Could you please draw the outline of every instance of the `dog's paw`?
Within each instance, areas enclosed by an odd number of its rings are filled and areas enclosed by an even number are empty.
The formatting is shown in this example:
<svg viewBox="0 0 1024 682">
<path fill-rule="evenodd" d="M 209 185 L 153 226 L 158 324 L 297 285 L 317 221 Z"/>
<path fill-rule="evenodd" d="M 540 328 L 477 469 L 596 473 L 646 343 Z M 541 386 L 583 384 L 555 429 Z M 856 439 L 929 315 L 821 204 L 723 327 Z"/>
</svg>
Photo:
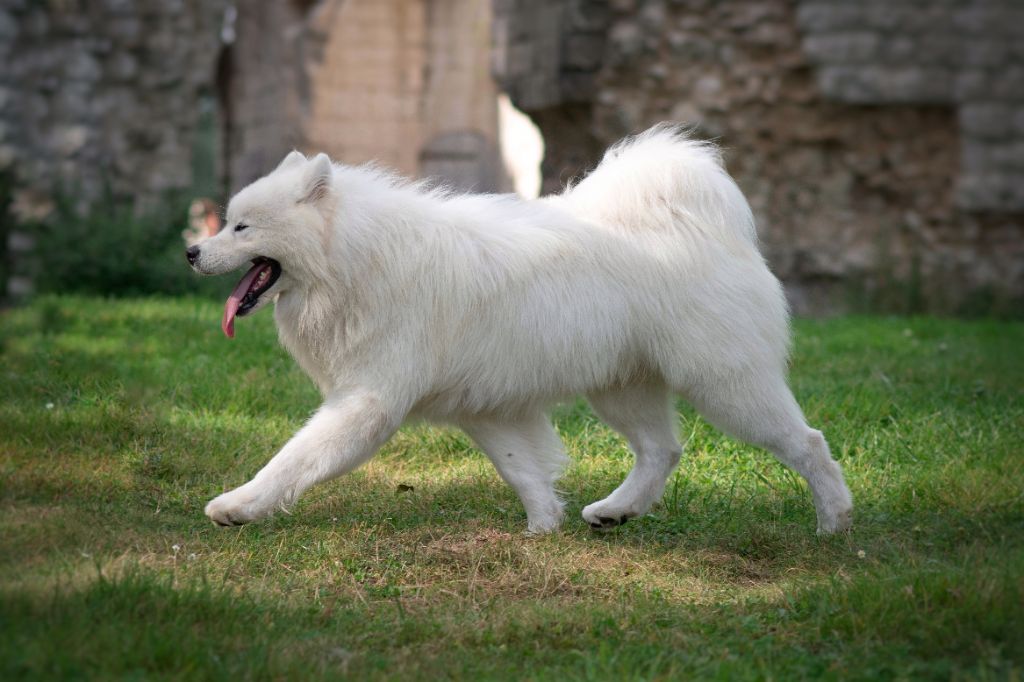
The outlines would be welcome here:
<svg viewBox="0 0 1024 682">
<path fill-rule="evenodd" d="M 852 526 L 853 516 L 853 500 L 849 490 L 840 476 L 837 475 L 834 485 L 828 496 L 823 499 L 815 499 L 815 504 L 818 522 L 817 533 L 821 535 L 829 535 L 848 530 Z"/>
<path fill-rule="evenodd" d="M 551 533 L 557 531 L 561 526 L 564 516 L 563 505 L 559 502 L 551 504 L 549 508 L 540 513 L 528 514 L 528 527 L 526 533 L 527 536 L 539 536 Z"/>
<path fill-rule="evenodd" d="M 266 500 L 254 490 L 243 486 L 219 496 L 210 501 L 205 508 L 205 514 L 216 524 L 220 526 L 233 526 L 240 525 L 261 519 L 271 515 L 274 509 L 274 504 L 267 504 Z"/>
<path fill-rule="evenodd" d="M 828 514 L 819 514 L 817 533 L 819 535 L 825 536 L 848 530 L 852 525 L 853 518 L 852 511 L 852 506 L 848 506 L 837 511 L 830 511 Z"/>
<path fill-rule="evenodd" d="M 631 518 L 638 515 L 631 510 L 616 508 L 603 502 L 596 502 L 582 509 L 582 516 L 591 528 L 598 530 L 606 530 L 623 525 Z"/>
</svg>

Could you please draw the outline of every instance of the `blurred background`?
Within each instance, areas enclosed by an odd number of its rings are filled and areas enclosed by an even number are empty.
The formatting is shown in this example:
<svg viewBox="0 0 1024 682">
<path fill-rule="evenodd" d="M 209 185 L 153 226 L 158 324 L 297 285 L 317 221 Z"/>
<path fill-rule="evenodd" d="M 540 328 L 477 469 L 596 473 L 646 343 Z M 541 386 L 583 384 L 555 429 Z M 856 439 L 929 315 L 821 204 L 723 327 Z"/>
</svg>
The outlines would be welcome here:
<svg viewBox="0 0 1024 682">
<path fill-rule="evenodd" d="M 682 121 L 724 146 L 727 166 L 752 202 L 766 256 L 801 315 L 858 311 L 1024 316 L 1024 7 L 1019 0 L 249 0 L 2 0 L 0 18 L 0 289 L 8 303 L 47 291 L 133 295 L 218 289 L 187 272 L 181 241 L 214 231 L 229 194 L 273 168 L 289 150 L 325 151 L 341 163 L 379 162 L 412 177 L 434 177 L 461 189 L 534 195 L 554 192 L 597 162 L 607 145 L 662 120 Z"/>
</svg>

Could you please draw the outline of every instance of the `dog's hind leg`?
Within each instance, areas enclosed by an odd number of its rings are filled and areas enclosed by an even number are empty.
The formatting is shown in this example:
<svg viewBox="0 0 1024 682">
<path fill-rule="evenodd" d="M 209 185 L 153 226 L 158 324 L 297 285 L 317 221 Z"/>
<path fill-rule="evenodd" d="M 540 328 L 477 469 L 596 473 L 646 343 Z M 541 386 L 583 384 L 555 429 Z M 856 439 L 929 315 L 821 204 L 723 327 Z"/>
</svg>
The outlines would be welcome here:
<svg viewBox="0 0 1024 682">
<path fill-rule="evenodd" d="M 468 433 L 493 463 L 501 476 L 517 493 L 526 509 L 529 534 L 542 534 L 555 530 L 560 526 L 563 516 L 563 504 L 553 486 L 569 461 L 561 441 L 547 416 L 540 411 L 526 416 L 514 418 L 475 418 L 461 422 L 460 426 Z"/>
<path fill-rule="evenodd" d="M 588 399 L 598 416 L 627 439 L 635 455 L 635 465 L 622 484 L 609 496 L 584 508 L 581 514 L 591 527 L 602 529 L 623 524 L 630 518 L 646 513 L 661 496 L 667 479 L 679 460 L 682 451 L 674 429 L 676 417 L 670 402 L 668 389 L 661 382 L 622 387 L 588 395 Z"/>
<path fill-rule="evenodd" d="M 809 427 L 800 408 L 787 385 L 781 370 L 773 371 L 761 369 L 742 376 L 717 377 L 704 382 L 701 387 L 686 389 L 686 396 L 707 420 L 725 433 L 770 451 L 783 463 L 804 477 L 809 484 L 816 508 L 819 534 L 828 534 L 849 528 L 852 515 L 852 499 L 843 477 L 839 464 L 832 459 L 828 445 L 821 432 Z"/>
</svg>

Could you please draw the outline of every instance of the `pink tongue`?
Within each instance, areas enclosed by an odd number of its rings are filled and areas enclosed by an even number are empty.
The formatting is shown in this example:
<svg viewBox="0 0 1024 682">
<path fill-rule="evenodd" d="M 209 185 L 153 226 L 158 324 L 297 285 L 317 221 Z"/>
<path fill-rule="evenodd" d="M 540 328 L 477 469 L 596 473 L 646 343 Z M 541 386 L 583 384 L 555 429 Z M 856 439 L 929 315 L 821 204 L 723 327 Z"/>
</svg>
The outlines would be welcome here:
<svg viewBox="0 0 1024 682">
<path fill-rule="evenodd" d="M 242 278 L 229 296 L 226 302 L 221 326 L 222 330 L 227 337 L 234 338 L 234 319 L 243 299 L 253 282 L 262 270 L 271 266 L 265 262 L 254 265 Z"/>
</svg>

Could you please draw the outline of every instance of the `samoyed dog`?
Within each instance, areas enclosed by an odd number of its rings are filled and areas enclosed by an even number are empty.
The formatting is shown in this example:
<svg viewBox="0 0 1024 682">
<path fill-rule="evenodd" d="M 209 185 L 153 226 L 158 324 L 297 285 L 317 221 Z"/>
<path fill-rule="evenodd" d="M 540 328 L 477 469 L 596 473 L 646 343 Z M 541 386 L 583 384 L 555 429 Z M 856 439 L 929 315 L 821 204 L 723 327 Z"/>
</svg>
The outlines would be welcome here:
<svg viewBox="0 0 1024 682">
<path fill-rule="evenodd" d="M 569 460 L 546 412 L 554 402 L 583 394 L 603 420 L 626 438 L 635 455 L 635 465 L 619 488 L 581 511 L 588 525 L 604 530 L 646 513 L 659 498 L 681 455 L 673 399 L 680 395 L 721 431 L 768 450 L 808 481 L 821 534 L 845 529 L 851 524 L 852 496 L 821 432 L 809 427 L 785 380 L 790 326 L 782 288 L 760 255 L 751 210 L 712 146 L 665 124 L 611 147 L 596 170 L 560 195 L 530 202 L 510 196 L 457 194 L 404 181 L 377 168 L 336 165 L 323 153 L 311 159 L 292 151 L 274 171 L 243 189 L 230 202 L 223 231 L 187 249 L 188 262 L 200 273 L 217 274 L 251 266 L 226 301 L 222 330 L 233 338 L 235 320 L 272 303 L 281 342 L 320 389 L 324 402 L 308 422 L 251 481 L 210 501 L 204 512 L 220 526 L 256 521 L 293 504 L 306 489 L 361 466 L 409 418 L 455 424 L 469 434 L 523 501 L 529 534 L 551 532 L 563 521 L 563 504 L 554 485 Z"/>
</svg>

